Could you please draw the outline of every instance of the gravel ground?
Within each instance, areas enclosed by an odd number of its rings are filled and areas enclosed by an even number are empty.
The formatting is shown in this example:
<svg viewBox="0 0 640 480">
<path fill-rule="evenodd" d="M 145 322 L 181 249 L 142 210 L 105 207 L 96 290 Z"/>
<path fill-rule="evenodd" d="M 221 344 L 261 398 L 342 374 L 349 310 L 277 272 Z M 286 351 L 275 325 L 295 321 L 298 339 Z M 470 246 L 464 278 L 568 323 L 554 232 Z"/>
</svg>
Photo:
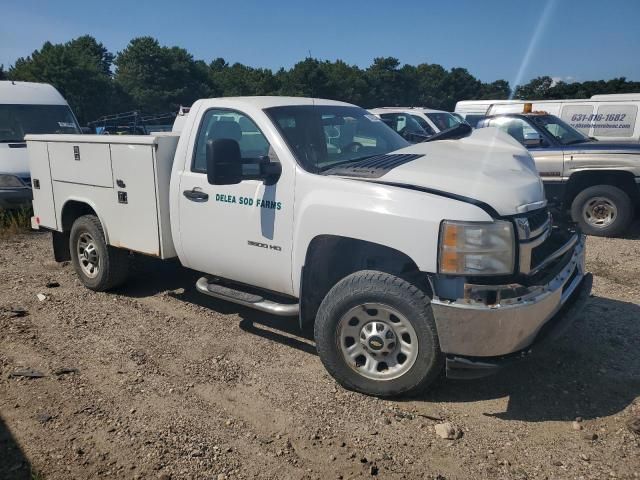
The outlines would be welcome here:
<svg viewBox="0 0 640 480">
<path fill-rule="evenodd" d="M 343 390 L 324 372 L 310 337 L 299 332 L 295 321 L 279 319 L 199 295 L 193 287 L 198 275 L 173 264 L 147 260 L 137 262 L 135 274 L 127 286 L 113 293 L 94 293 L 81 287 L 70 266 L 53 263 L 49 235 L 34 233 L 0 241 L 0 479 L 81 479 L 105 477 L 132 479 L 345 479 L 357 477 L 451 479 L 575 479 L 640 478 L 640 438 L 627 424 L 640 415 L 640 227 L 626 239 L 588 238 L 588 268 L 595 274 L 594 295 L 579 322 L 544 354 L 507 368 L 492 377 L 474 381 L 441 381 L 424 397 L 400 401 L 379 400 Z M 436 434 L 435 425 L 447 421 L 460 428 L 461 438 L 446 441 Z M 12 377 L 19 370 L 41 378 Z"/>
</svg>

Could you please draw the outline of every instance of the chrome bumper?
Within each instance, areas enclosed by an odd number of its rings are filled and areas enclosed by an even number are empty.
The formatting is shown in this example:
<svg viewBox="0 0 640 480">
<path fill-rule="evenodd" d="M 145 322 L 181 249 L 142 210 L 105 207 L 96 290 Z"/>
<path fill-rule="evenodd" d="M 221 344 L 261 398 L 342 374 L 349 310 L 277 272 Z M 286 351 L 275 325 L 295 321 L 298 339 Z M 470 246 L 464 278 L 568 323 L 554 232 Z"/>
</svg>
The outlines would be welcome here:
<svg viewBox="0 0 640 480">
<path fill-rule="evenodd" d="M 531 345 L 541 329 L 561 308 L 573 296 L 582 293 L 581 298 L 585 298 L 584 292 L 578 292 L 585 274 L 585 237 L 577 234 L 574 242 L 572 240 L 573 253 L 570 259 L 558 274 L 545 285 L 526 287 L 518 285 L 489 286 L 465 285 L 465 298 L 452 301 L 435 298 L 431 302 L 439 337 L 441 350 L 446 354 L 475 357 L 495 357 L 510 354 L 524 349 Z M 492 304 L 488 304 L 487 298 L 494 299 Z"/>
</svg>

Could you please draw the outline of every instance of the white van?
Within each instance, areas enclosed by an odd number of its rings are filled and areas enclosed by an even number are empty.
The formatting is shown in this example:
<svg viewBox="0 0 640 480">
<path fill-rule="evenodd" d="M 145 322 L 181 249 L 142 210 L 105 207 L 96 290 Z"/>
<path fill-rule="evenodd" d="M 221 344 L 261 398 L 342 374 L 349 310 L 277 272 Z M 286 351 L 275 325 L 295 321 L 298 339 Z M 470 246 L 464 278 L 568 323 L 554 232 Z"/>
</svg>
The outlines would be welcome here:
<svg viewBox="0 0 640 480">
<path fill-rule="evenodd" d="M 559 117 L 567 123 L 587 136 L 600 140 L 605 140 L 611 142 L 640 142 L 640 124 L 637 120 L 640 106 L 640 94 L 613 94 L 611 95 L 595 95 L 588 99 L 554 100 L 536 100 L 532 101 L 516 100 L 495 100 L 461 101 L 456 104 L 455 112 L 464 116 L 466 121 L 473 126 L 480 120 L 487 116 L 492 115 L 521 112 L 524 103 L 532 103 L 533 111 L 543 111 Z"/>
<path fill-rule="evenodd" d="M 78 123 L 66 101 L 52 85 L 26 82 L 0 81 L 0 208 L 16 208 L 29 203 L 32 197 L 28 159 L 24 137 L 27 134 L 64 133 L 81 133 Z"/>
</svg>

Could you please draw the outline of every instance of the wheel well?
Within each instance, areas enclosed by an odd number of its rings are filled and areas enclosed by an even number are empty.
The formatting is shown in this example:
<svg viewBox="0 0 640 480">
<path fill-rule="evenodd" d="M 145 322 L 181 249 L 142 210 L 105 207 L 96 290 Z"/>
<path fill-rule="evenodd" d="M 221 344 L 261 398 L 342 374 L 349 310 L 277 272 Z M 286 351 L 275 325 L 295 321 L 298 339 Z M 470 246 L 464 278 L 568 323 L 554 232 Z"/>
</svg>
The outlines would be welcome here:
<svg viewBox="0 0 640 480">
<path fill-rule="evenodd" d="M 95 211 L 88 204 L 78 201 L 69 201 L 63 206 L 61 217 L 61 232 L 56 231 L 52 232 L 53 248 L 55 260 L 59 262 L 68 261 L 71 259 L 69 247 L 69 237 L 72 226 L 76 219 L 84 215 L 92 214 L 96 215 Z"/>
<path fill-rule="evenodd" d="M 322 235 L 313 239 L 307 250 L 302 278 L 302 282 L 300 294 L 301 300 L 301 327 L 312 325 L 321 302 L 332 287 L 342 279 L 354 272 L 362 270 L 377 270 L 407 278 L 412 278 L 415 283 L 420 282 L 421 275 L 417 266 L 410 257 L 399 251 L 376 243 L 345 237 L 326 235 Z M 425 279 L 423 287 L 429 289 L 428 284 Z"/>
<path fill-rule="evenodd" d="M 597 185 L 610 185 L 619 188 L 625 192 L 632 200 L 635 204 L 639 199 L 639 193 L 634 176 L 631 172 L 619 171 L 596 170 L 594 171 L 577 172 L 571 175 L 567 187 L 565 198 L 566 205 L 570 208 L 572 202 L 579 193 L 586 188 Z"/>
<path fill-rule="evenodd" d="M 61 224 L 63 232 L 69 232 L 76 219 L 84 215 L 92 214 L 97 216 L 96 213 L 91 206 L 83 202 L 77 201 L 69 201 L 63 206 L 61 217 Z"/>
</svg>

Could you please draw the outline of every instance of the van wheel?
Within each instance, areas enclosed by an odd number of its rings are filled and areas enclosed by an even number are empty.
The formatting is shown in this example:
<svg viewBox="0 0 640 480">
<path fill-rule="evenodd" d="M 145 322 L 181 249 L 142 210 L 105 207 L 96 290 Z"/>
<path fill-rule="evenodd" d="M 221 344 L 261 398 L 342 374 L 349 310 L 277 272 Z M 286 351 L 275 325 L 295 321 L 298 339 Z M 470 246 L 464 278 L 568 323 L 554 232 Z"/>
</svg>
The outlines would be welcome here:
<svg viewBox="0 0 640 480">
<path fill-rule="evenodd" d="M 431 384 L 443 372 L 444 356 L 440 350 L 437 332 L 428 297 L 422 290 L 403 279 L 393 275 L 377 271 L 361 271 L 349 275 L 334 286 L 321 303 L 315 323 L 314 334 L 319 356 L 328 372 L 345 388 L 371 395 L 385 397 L 417 393 Z"/>
<path fill-rule="evenodd" d="M 596 236 L 616 236 L 625 232 L 633 219 L 633 205 L 628 195 L 619 188 L 609 185 L 598 185 L 587 188 L 578 194 L 572 202 L 571 213 L 573 220 L 578 223 L 584 233 Z"/>
<path fill-rule="evenodd" d="M 95 291 L 105 291 L 121 285 L 126 279 L 128 272 L 128 254 L 124 251 L 107 245 L 101 223 L 95 215 L 84 215 L 75 220 L 72 226 L 70 236 L 70 250 L 72 263 L 77 274 L 84 285 L 88 288 Z"/>
</svg>

